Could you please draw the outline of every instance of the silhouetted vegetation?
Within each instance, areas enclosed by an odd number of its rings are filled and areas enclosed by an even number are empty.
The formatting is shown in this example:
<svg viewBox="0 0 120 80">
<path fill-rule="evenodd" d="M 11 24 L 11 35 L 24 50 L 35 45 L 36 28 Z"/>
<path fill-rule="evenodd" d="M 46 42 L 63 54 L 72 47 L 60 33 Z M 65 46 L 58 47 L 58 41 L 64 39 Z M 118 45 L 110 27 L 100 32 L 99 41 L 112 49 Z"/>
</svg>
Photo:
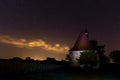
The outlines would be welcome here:
<svg viewBox="0 0 120 80">
<path fill-rule="evenodd" d="M 104 80 L 108 79 L 109 80 L 109 78 L 112 74 L 112 77 L 116 78 L 116 74 L 117 76 L 120 72 L 119 68 L 120 66 L 119 64 L 115 64 L 107 63 L 104 67 L 97 70 L 95 70 L 90 67 L 81 68 L 79 67 L 71 67 L 68 65 L 68 61 L 63 61 L 65 60 L 59 61 L 58 62 L 55 58 L 51 58 L 49 57 L 44 61 L 35 60 L 31 62 L 32 59 L 30 57 L 26 57 L 26 59 L 22 59 L 22 62 L 21 59 L 21 58 L 16 57 L 11 59 L 0 59 L 0 71 L 1 77 L 0 75 L 0 80 L 6 80 L 13 79 L 18 80 L 16 79 L 23 80 L 31 80 L 29 79 L 38 80 L 47 80 L 51 79 L 52 80 L 54 78 L 55 80 L 60 78 L 60 80 L 62 79 L 65 80 L 71 80 L 72 77 L 74 80 L 85 79 L 92 79 L 90 78 L 85 78 L 87 77 L 94 76 L 96 80 L 96 75 L 98 78 L 99 79 L 104 79 L 104 77 L 109 76 Z M 88 64 L 94 65 L 96 64 L 96 60 L 95 55 L 91 52 L 86 52 L 83 56 L 83 60 L 85 59 L 87 60 L 83 63 L 88 66 Z M 92 59 L 89 57 L 92 56 Z M 86 58 L 84 57 L 87 56 Z M 89 60 L 91 61 L 88 61 Z"/>
<path fill-rule="evenodd" d="M 107 64 L 105 63 L 109 63 L 109 61 L 110 61 L 108 57 L 104 55 L 101 55 L 100 57 L 102 65 Z"/>
<path fill-rule="evenodd" d="M 113 62 L 118 63 L 120 63 L 120 50 L 116 50 L 114 51 L 113 51 L 109 54 L 111 55 L 109 55 Z"/>
<path fill-rule="evenodd" d="M 25 61 L 30 62 L 37 62 L 35 60 L 30 57 L 26 57 Z"/>
<path fill-rule="evenodd" d="M 95 40 L 91 40 L 89 41 L 92 46 L 96 47 L 98 44 L 99 43 Z"/>
<path fill-rule="evenodd" d="M 72 58 L 69 57 L 71 56 L 67 54 L 65 59 L 68 61 Z"/>
<path fill-rule="evenodd" d="M 48 62 L 53 63 L 51 62 L 56 62 L 56 59 L 54 58 L 47 57 L 45 61 Z"/>
<path fill-rule="evenodd" d="M 8 60 L 12 61 L 19 62 L 23 61 L 23 59 L 19 57 L 14 57 Z"/>
<path fill-rule="evenodd" d="M 25 59 L 19 58 L 21 57 L 16 57 L 9 59 L 0 59 L 0 74 L 5 74 L 10 75 L 10 77 L 14 74 L 13 78 L 15 76 L 22 75 L 22 76 L 21 80 L 27 76 L 29 76 L 30 78 L 31 75 L 35 77 L 36 77 L 37 74 L 41 74 L 38 76 L 37 75 L 38 78 L 43 79 L 49 79 L 49 76 L 48 78 L 40 76 L 42 75 L 46 76 L 47 75 L 51 76 L 51 74 L 58 77 L 55 78 L 55 79 L 57 78 L 57 80 L 59 76 L 64 74 L 65 75 L 69 77 L 73 76 L 73 75 L 77 77 L 79 78 L 77 79 L 82 79 L 79 76 L 93 75 L 95 75 L 96 77 L 96 75 L 100 76 L 104 74 L 105 75 L 112 75 L 116 77 L 120 72 L 119 68 L 120 66 L 120 64 L 115 64 L 107 63 L 104 65 L 105 67 L 100 68 L 96 70 L 96 69 L 91 68 L 90 66 L 93 66 L 97 64 L 97 58 L 95 53 L 91 51 L 89 52 L 84 52 L 82 53 L 80 58 L 78 59 L 79 63 L 85 65 L 85 67 L 84 68 L 78 67 L 70 67 L 68 63 L 70 62 L 64 60 L 60 61 L 58 61 L 54 58 L 49 58 L 51 57 L 46 58 L 46 60 L 41 61 L 32 59 L 31 57 L 26 57 Z M 116 59 L 115 55 L 113 56 L 114 52 L 114 50 L 110 55 L 112 54 L 111 59 L 112 57 L 115 61 L 116 60 L 115 57 Z M 115 54 L 119 54 L 119 50 L 117 53 L 116 52 L 115 50 Z M 117 62 L 119 62 L 118 59 Z M 3 78 L 4 80 L 6 79 L 4 78 Z M 10 78 L 5 78 L 8 79 Z M 119 55 L 116 55 L 117 56 Z M 24 75 L 26 76 L 23 76 Z"/>
<path fill-rule="evenodd" d="M 93 51 L 86 52 L 88 51 L 81 53 L 81 55 L 79 59 L 78 58 L 78 63 L 79 61 L 80 65 L 89 66 L 94 66 L 98 63 L 97 54 Z"/>
<path fill-rule="evenodd" d="M 100 66 L 103 66 L 107 63 L 109 63 L 109 58 L 108 57 L 104 55 L 105 50 L 104 49 L 105 45 L 103 45 L 99 46 L 97 41 L 95 40 L 90 40 L 90 43 L 95 49 L 96 50 L 99 57 Z"/>
</svg>

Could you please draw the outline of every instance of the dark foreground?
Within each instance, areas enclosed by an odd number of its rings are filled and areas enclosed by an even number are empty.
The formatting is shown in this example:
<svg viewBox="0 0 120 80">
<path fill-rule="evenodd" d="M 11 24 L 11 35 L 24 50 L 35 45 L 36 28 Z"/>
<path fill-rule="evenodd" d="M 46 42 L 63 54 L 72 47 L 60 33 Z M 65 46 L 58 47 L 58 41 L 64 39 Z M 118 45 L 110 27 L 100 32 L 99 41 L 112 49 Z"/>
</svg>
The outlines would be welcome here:
<svg viewBox="0 0 120 80">
<path fill-rule="evenodd" d="M 120 80 L 120 75 L 119 77 L 120 71 L 119 69 L 120 67 L 119 65 L 111 64 L 108 65 L 108 64 L 103 67 L 99 68 L 101 69 L 95 70 L 91 68 L 86 68 L 82 69 L 77 67 L 72 68 L 68 66 L 61 64 L 60 65 L 58 64 L 48 64 L 32 63 L 23 63 L 25 64 L 21 63 L 0 63 L 0 80 Z"/>
<path fill-rule="evenodd" d="M 13 74 L 5 75 L 1 75 L 0 80 L 120 80 L 120 78 L 118 74 L 108 73 L 100 73 L 92 72 L 94 73 L 88 72 L 82 72 L 84 73 L 80 72 L 68 71 L 64 71 L 63 70 L 59 71 L 52 71 L 48 72 L 34 73 L 20 74 Z"/>
</svg>

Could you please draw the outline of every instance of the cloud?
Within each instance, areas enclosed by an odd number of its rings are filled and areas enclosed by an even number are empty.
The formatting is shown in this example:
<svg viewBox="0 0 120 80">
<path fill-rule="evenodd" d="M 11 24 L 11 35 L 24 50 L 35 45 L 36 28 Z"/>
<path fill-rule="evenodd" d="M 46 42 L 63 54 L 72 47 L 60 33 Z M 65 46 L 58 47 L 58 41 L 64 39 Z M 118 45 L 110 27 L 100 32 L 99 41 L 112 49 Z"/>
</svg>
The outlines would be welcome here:
<svg viewBox="0 0 120 80">
<path fill-rule="evenodd" d="M 42 39 L 32 40 L 22 39 L 24 38 L 19 39 L 4 35 L 0 35 L 0 42 L 3 43 L 13 45 L 20 48 L 26 48 L 24 47 L 29 48 L 35 48 L 36 47 L 41 48 L 45 50 L 54 51 L 63 53 L 61 52 L 68 52 L 69 48 L 70 47 L 65 45 L 61 46 L 61 44 L 57 43 L 53 45 L 54 44 L 50 44 L 43 40 Z"/>
</svg>

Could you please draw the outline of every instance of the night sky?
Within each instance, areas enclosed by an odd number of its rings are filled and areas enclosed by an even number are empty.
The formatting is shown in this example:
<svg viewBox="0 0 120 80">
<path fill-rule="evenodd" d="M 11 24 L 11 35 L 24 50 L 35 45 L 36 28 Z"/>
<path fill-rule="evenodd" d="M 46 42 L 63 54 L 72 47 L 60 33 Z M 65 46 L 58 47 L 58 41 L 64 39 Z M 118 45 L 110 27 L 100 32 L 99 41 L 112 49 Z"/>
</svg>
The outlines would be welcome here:
<svg viewBox="0 0 120 80">
<path fill-rule="evenodd" d="M 64 59 L 65 59 L 66 54 L 68 54 L 68 50 L 73 46 L 81 30 L 87 28 L 89 32 L 89 35 L 90 39 L 94 39 L 97 40 L 99 45 L 106 45 L 105 47 L 106 53 L 105 51 L 106 56 L 111 51 L 120 49 L 120 4 L 119 6 L 120 2 L 119 0 L 0 0 L 0 58 L 6 58 L 19 57 L 24 58 L 29 56 L 30 57 L 35 59 L 39 59 L 41 60 L 46 58 L 47 57 L 54 57 L 59 60 Z"/>
</svg>

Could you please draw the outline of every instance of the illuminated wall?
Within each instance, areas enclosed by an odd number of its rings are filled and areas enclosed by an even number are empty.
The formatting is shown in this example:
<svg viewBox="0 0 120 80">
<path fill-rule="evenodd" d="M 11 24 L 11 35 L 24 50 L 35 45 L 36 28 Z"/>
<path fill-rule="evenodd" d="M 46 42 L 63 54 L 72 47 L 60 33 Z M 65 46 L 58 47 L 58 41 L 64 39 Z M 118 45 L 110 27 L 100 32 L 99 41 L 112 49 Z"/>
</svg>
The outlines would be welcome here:
<svg viewBox="0 0 120 80">
<path fill-rule="evenodd" d="M 82 52 L 85 52 L 85 50 L 80 50 L 82 51 L 70 51 L 69 55 L 70 57 L 70 65 L 73 66 L 79 66 L 81 64 L 79 64 L 77 59 L 79 59 Z"/>
<path fill-rule="evenodd" d="M 78 51 L 70 51 L 69 55 L 70 59 L 70 65 L 73 66 L 77 66 L 84 67 L 84 65 L 81 65 L 78 61 L 79 58 L 80 60 L 81 53 L 85 52 L 89 52 L 94 50 L 80 50 Z M 97 59 L 98 63 L 94 66 L 92 67 L 98 69 L 100 65 L 99 60 L 99 54 L 96 53 L 98 53 L 95 49 L 94 51 L 97 56 Z"/>
</svg>

